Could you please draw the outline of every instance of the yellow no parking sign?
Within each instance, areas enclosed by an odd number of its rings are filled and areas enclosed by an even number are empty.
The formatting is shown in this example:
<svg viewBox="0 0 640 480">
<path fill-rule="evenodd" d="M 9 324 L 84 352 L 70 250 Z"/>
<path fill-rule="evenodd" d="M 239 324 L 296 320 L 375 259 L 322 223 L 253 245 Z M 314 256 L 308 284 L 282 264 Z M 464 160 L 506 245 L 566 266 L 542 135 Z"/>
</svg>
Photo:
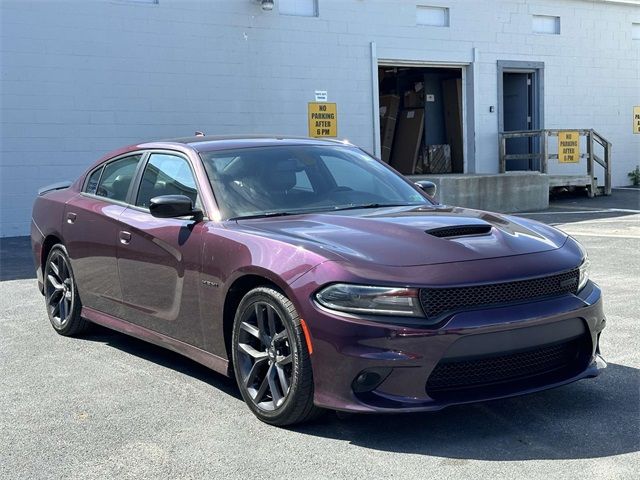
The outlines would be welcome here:
<svg viewBox="0 0 640 480">
<path fill-rule="evenodd" d="M 558 134 L 558 157 L 559 163 L 578 163 L 580 160 L 580 136 L 578 131 L 560 131 Z"/>
<path fill-rule="evenodd" d="M 308 102 L 308 114 L 309 136 L 312 137 L 337 137 L 337 107 L 336 103 L 318 102 Z"/>
</svg>

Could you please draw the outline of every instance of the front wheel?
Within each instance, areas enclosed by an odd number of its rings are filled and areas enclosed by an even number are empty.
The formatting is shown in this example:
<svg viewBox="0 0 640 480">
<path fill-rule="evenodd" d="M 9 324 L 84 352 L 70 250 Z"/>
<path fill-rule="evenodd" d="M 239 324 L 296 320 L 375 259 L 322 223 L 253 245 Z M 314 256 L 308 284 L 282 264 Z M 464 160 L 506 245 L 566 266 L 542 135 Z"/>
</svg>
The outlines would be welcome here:
<svg viewBox="0 0 640 480">
<path fill-rule="evenodd" d="M 65 336 L 72 336 L 84 332 L 88 327 L 88 322 L 80 316 L 82 306 L 78 295 L 73 273 L 65 247 L 60 244 L 53 246 L 47 258 L 44 273 L 44 292 L 48 316 L 51 323 L 56 332 Z"/>
<path fill-rule="evenodd" d="M 258 287 L 247 293 L 240 303 L 235 315 L 232 344 L 233 365 L 237 382 L 244 401 L 259 419 L 272 425 L 283 426 L 307 421 L 317 416 L 322 411 L 313 405 L 313 379 L 310 359 L 299 316 L 290 300 L 280 292 L 270 287 Z"/>
</svg>

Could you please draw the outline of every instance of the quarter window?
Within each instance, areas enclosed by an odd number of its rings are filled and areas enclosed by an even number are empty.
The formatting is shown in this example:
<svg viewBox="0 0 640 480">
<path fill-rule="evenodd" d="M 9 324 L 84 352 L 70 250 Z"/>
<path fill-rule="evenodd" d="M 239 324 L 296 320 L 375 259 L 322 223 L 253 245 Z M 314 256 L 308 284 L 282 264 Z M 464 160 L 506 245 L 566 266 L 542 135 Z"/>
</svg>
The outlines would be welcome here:
<svg viewBox="0 0 640 480">
<path fill-rule="evenodd" d="M 96 194 L 101 174 L 103 170 L 103 165 L 101 167 L 92 172 L 89 177 L 86 185 L 85 192 L 92 194 Z"/>
<path fill-rule="evenodd" d="M 152 154 L 145 168 L 142 178 L 137 198 L 136 205 L 141 207 L 148 208 L 150 203 L 151 198 L 163 195 L 184 195 L 190 198 L 194 205 L 198 206 L 197 190 L 195 180 L 191 169 L 188 162 L 184 158 L 166 154 Z"/>
<path fill-rule="evenodd" d="M 96 191 L 96 195 L 123 202 L 126 201 L 128 191 L 139 161 L 143 156 L 139 154 L 116 160 L 107 164 L 104 168 L 103 173 Z"/>
</svg>

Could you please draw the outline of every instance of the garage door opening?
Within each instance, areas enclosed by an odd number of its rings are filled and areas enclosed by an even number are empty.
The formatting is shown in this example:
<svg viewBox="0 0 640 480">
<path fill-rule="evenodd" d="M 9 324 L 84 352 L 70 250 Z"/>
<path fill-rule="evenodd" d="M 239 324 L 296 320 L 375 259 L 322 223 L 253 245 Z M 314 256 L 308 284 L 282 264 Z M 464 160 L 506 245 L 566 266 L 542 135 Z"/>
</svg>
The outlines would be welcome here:
<svg viewBox="0 0 640 480">
<path fill-rule="evenodd" d="M 381 158 L 403 174 L 431 174 L 464 173 L 463 103 L 462 82 L 463 75 L 462 68 L 381 66 L 378 70 L 380 117 L 380 134 Z"/>
</svg>

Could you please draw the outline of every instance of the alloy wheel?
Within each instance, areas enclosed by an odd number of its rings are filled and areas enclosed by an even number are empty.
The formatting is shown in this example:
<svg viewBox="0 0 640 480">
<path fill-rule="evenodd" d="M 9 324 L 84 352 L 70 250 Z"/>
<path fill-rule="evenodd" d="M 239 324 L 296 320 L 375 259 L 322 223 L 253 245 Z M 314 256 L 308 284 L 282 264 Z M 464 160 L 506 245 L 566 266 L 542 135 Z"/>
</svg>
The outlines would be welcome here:
<svg viewBox="0 0 640 480">
<path fill-rule="evenodd" d="M 50 313 L 52 321 L 58 328 L 62 327 L 67 323 L 73 312 L 73 303 L 75 294 L 73 281 L 71 275 L 71 271 L 66 259 L 61 253 L 56 251 L 50 257 L 47 265 L 45 281 L 45 289 L 46 303 Z"/>
<path fill-rule="evenodd" d="M 262 410 L 272 411 L 280 407 L 285 401 L 290 391 L 293 371 L 293 353 L 290 332 L 279 314 L 273 306 L 266 302 L 257 302 L 244 311 L 241 321 L 237 347 L 240 361 L 238 367 L 240 371 L 242 385 L 246 390 L 254 403 Z"/>
</svg>

